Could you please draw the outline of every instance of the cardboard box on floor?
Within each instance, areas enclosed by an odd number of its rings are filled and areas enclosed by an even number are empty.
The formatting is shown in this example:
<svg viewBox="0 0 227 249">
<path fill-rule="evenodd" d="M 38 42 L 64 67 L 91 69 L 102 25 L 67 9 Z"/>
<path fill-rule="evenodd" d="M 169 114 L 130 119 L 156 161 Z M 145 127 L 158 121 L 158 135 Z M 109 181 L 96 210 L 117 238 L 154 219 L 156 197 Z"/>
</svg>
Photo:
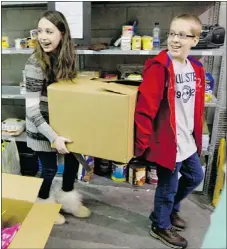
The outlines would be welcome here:
<svg viewBox="0 0 227 249">
<path fill-rule="evenodd" d="M 71 139 L 73 143 L 66 145 L 69 151 L 102 158 L 119 162 L 126 163 L 134 156 L 134 114 L 138 87 L 112 83 L 106 83 L 86 77 L 74 79 L 74 84 L 68 81 L 64 81 L 53 84 L 48 87 L 48 97 L 50 124 L 59 135 Z"/>
<path fill-rule="evenodd" d="M 6 174 L 2 173 L 2 227 L 10 226 L 17 224 L 22 224 L 8 248 L 14 248 L 16 249 L 21 248 L 25 249 L 26 248 L 40 248 L 38 249 L 44 248 L 47 241 L 50 233 L 52 229 L 54 222 L 56 216 L 59 212 L 61 205 L 57 204 L 53 204 L 35 203 L 42 181 L 41 179 L 37 178 L 20 176 L 16 175 Z"/>
</svg>

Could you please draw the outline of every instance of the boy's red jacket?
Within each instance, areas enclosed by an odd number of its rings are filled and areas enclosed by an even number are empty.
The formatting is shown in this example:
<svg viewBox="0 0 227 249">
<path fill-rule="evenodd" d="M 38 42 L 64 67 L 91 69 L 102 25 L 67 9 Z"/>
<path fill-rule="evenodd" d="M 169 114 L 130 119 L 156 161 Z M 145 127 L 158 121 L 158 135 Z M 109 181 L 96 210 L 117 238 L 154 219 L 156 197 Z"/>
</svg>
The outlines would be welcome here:
<svg viewBox="0 0 227 249">
<path fill-rule="evenodd" d="M 171 170 L 175 169 L 177 149 L 176 134 L 175 105 L 175 76 L 172 62 L 165 49 L 152 59 L 148 59 L 145 64 L 143 76 L 143 81 L 139 88 L 138 102 L 137 103 L 135 113 L 135 126 L 136 130 L 135 141 L 135 156 L 144 156 L 146 160 L 156 163 Z M 196 77 L 195 112 L 194 110 L 194 131 L 193 133 L 197 148 L 198 155 L 201 153 L 202 145 L 202 137 L 203 121 L 204 105 L 205 83 L 205 73 L 202 65 L 199 61 L 189 55 L 188 58 L 194 69 Z"/>
</svg>

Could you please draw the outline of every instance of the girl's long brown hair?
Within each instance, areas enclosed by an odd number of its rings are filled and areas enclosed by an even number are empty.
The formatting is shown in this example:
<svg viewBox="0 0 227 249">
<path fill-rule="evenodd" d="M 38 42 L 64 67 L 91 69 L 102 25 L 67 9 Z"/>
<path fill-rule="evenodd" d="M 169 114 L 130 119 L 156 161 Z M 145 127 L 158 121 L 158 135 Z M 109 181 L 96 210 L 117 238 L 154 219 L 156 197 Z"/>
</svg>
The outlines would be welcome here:
<svg viewBox="0 0 227 249">
<path fill-rule="evenodd" d="M 45 18 L 56 26 L 61 33 L 63 38 L 60 42 L 58 46 L 54 65 L 51 62 L 50 54 L 44 52 L 42 48 L 38 42 L 34 53 L 42 68 L 46 74 L 48 81 L 57 81 L 61 79 L 72 79 L 76 76 L 75 59 L 75 53 L 73 41 L 72 41 L 69 27 L 65 17 L 61 12 L 55 11 L 46 11 L 39 20 Z"/>
</svg>

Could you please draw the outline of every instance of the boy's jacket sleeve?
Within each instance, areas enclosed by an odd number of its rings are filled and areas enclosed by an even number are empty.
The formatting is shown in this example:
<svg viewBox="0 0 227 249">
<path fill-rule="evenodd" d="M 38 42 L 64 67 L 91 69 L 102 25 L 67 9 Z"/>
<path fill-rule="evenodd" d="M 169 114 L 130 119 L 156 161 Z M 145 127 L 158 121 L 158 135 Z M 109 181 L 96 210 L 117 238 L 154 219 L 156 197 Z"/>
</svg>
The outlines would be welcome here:
<svg viewBox="0 0 227 249">
<path fill-rule="evenodd" d="M 143 81 L 140 86 L 139 89 L 138 99 L 135 111 L 135 126 L 136 130 L 135 137 L 135 156 L 141 156 L 145 151 L 148 147 L 149 138 L 152 133 L 152 123 L 159 109 L 160 105 L 163 95 L 165 84 L 165 68 L 160 64 L 154 64 L 147 69 L 147 65 L 145 63 L 145 68 L 143 76 Z"/>
</svg>

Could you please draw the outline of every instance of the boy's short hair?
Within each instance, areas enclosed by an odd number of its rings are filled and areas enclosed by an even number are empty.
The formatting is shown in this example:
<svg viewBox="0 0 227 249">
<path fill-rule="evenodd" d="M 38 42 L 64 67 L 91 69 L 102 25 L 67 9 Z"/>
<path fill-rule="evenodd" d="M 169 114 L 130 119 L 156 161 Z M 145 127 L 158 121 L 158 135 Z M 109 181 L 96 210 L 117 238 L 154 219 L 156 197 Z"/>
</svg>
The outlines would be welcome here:
<svg viewBox="0 0 227 249">
<path fill-rule="evenodd" d="M 191 25 L 191 31 L 194 36 L 196 36 L 200 37 L 200 33 L 202 29 L 202 23 L 200 19 L 196 16 L 191 14 L 182 14 L 180 15 L 179 15 L 173 18 L 173 21 L 172 19 L 171 23 L 176 20 L 181 19 L 189 22 L 189 25 Z"/>
</svg>

